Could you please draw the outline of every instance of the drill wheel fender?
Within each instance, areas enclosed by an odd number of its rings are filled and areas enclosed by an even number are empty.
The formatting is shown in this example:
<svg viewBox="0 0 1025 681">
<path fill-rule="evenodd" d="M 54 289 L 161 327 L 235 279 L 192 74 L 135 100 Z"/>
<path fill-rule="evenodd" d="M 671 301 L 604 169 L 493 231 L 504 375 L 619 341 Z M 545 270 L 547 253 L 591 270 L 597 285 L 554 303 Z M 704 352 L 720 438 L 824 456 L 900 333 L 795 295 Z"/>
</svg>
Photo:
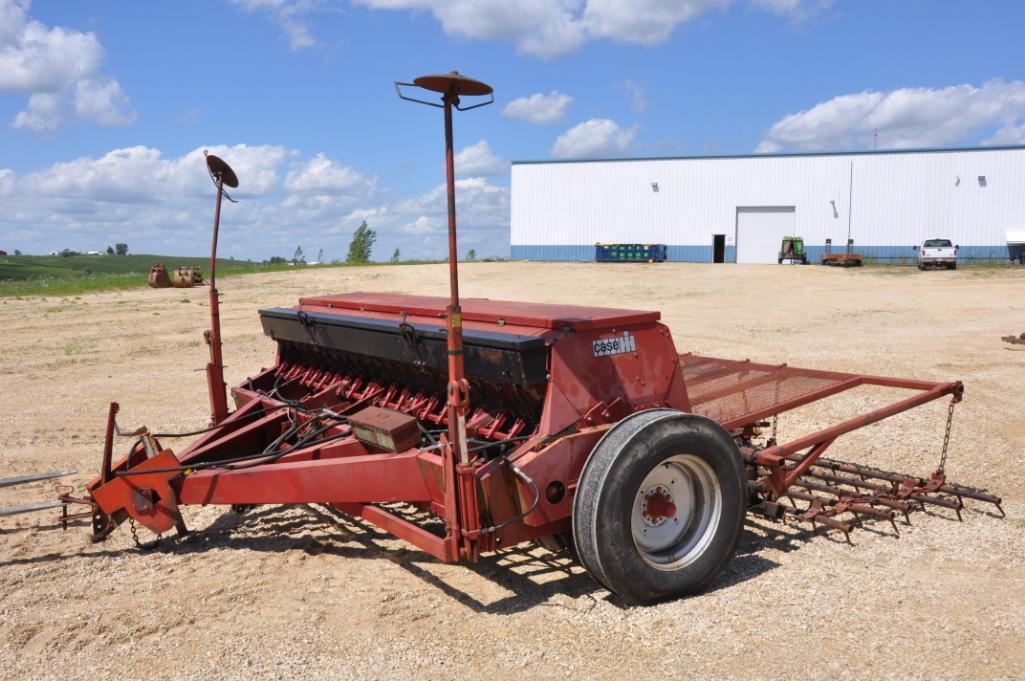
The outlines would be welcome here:
<svg viewBox="0 0 1025 681">
<path fill-rule="evenodd" d="M 631 604 L 643 604 L 700 592 L 719 575 L 734 554 L 746 518 L 747 500 L 743 463 L 739 452 L 729 433 L 709 418 L 670 409 L 652 409 L 632 414 L 609 430 L 594 448 L 580 476 L 573 507 L 573 539 L 580 562 L 596 580 Z"/>
</svg>

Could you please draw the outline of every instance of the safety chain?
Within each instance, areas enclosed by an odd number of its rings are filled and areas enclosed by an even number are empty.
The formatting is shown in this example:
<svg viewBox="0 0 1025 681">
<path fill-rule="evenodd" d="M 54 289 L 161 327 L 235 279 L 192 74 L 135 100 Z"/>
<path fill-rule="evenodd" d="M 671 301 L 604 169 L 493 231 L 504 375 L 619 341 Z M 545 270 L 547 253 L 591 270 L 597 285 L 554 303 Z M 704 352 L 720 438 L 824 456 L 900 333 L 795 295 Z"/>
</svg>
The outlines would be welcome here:
<svg viewBox="0 0 1025 681">
<path fill-rule="evenodd" d="M 160 541 L 161 538 L 159 534 L 154 541 L 147 543 L 141 542 L 138 536 L 136 525 L 134 518 L 130 517 L 128 518 L 132 539 L 137 547 L 142 550 L 146 550 L 154 548 Z"/>
<path fill-rule="evenodd" d="M 773 416 L 772 427 L 771 442 L 776 445 L 777 440 L 778 418 L 778 414 Z"/>
<path fill-rule="evenodd" d="M 953 418 L 956 400 L 952 397 L 949 405 L 944 437 L 938 469 L 938 473 L 944 471 L 947 457 Z"/>
</svg>

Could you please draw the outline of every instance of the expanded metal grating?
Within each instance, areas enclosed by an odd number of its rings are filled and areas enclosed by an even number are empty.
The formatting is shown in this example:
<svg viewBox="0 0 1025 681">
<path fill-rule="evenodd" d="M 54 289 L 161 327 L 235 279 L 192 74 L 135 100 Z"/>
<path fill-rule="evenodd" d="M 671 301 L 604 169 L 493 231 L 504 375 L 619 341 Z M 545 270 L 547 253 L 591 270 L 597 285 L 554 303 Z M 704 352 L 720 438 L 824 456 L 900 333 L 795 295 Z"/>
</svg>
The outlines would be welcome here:
<svg viewBox="0 0 1025 681">
<path fill-rule="evenodd" d="M 855 387 L 862 382 L 859 375 L 797 368 L 784 365 L 769 365 L 688 355 L 681 355 L 682 369 L 687 382 L 688 392 L 694 411 L 713 419 L 729 429 L 744 425 L 799 406 L 828 395 Z"/>
</svg>

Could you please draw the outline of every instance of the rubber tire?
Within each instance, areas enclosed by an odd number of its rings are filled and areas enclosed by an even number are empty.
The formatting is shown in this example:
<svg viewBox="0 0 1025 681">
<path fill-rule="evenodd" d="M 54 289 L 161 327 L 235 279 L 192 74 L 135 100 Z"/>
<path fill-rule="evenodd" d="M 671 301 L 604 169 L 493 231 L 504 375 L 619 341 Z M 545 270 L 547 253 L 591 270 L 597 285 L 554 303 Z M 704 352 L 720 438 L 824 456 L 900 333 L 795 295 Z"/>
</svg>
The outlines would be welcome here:
<svg viewBox="0 0 1025 681">
<path fill-rule="evenodd" d="M 634 413 L 618 423 L 604 435 L 592 451 L 581 473 L 573 503 L 573 539 L 578 559 L 588 572 L 601 584 L 629 604 L 647 604 L 700 592 L 718 576 L 733 557 L 743 528 L 747 507 L 745 473 L 739 451 L 731 436 L 717 423 L 705 417 L 664 408 Z M 722 509 L 715 535 L 703 553 L 689 564 L 675 571 L 658 570 L 644 561 L 633 540 L 630 521 L 634 499 L 642 482 L 652 469 L 669 457 L 682 453 L 694 454 L 709 463 L 718 479 L 722 494 Z"/>
</svg>

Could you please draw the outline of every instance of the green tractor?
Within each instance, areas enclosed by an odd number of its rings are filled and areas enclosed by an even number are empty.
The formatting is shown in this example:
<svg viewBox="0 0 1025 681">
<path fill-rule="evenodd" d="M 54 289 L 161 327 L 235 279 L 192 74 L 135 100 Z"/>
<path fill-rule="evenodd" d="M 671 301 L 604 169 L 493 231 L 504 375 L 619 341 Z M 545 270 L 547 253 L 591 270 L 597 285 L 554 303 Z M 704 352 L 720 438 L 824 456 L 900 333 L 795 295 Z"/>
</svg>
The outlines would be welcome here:
<svg viewBox="0 0 1025 681">
<path fill-rule="evenodd" d="M 781 247 L 778 257 L 778 263 L 782 264 L 786 261 L 792 264 L 808 264 L 808 260 L 804 245 L 803 238 L 799 236 L 783 236 Z"/>
</svg>

